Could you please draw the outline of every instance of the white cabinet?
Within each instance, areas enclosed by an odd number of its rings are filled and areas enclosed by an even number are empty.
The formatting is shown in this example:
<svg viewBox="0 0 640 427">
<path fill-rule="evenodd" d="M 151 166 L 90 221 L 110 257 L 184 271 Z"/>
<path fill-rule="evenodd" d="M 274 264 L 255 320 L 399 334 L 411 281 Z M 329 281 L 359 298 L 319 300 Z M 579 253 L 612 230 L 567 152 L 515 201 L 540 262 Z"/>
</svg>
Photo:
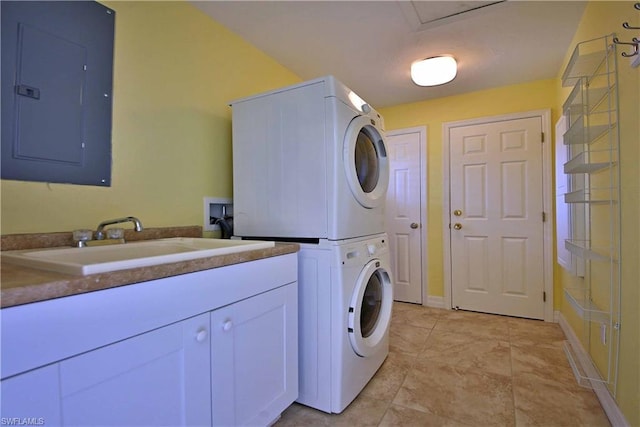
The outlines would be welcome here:
<svg viewBox="0 0 640 427">
<path fill-rule="evenodd" d="M 2 381 L 2 416 L 7 417 L 34 420 L 35 425 L 40 419 L 45 425 L 110 426 L 211 425 L 210 341 L 209 324 L 210 314 L 206 313 L 48 366 L 7 379 Z"/>
<path fill-rule="evenodd" d="M 12 420 L 30 420 L 32 425 L 62 425 L 62 418 L 60 408 L 59 364 L 53 364 L 4 380 L 0 383 L 2 404 L 0 412 L 4 424 L 7 419 L 6 425 Z"/>
<path fill-rule="evenodd" d="M 210 350 L 209 317 L 206 313 L 60 362 L 61 406 L 65 424 L 86 426 L 99 425 L 121 426 L 162 425 L 211 425 L 209 365 Z"/>
<path fill-rule="evenodd" d="M 270 425 L 298 396 L 297 321 L 297 294 L 295 286 L 290 285 L 259 295 L 212 312 L 211 317 L 212 344 L 211 359 L 211 369 L 213 389 L 213 425 L 220 426 L 251 425 Z"/>
<path fill-rule="evenodd" d="M 31 424 L 64 425 L 154 426 L 207 425 L 270 425 L 298 396 L 297 278 L 297 260 L 296 253 L 262 260 L 97 292 L 2 310 L 2 338 L 3 372 L 12 372 L 3 376 L 0 413 L 3 419 L 32 420 Z M 10 352 L 33 348 L 42 341 L 59 344 L 62 348 L 47 348 L 47 358 L 30 358 L 25 362 Z M 75 353 L 69 357 L 59 357 L 71 347 Z M 126 306 L 135 307 L 135 311 L 122 311 Z M 72 326 L 63 327 L 67 318 Z"/>
</svg>

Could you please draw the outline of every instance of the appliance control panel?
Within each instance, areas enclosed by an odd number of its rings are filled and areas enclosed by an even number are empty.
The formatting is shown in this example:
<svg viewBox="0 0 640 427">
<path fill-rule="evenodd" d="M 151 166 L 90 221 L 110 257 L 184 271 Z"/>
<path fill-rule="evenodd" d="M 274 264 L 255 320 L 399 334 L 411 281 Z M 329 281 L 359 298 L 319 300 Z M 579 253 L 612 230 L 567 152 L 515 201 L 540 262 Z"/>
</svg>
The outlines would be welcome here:
<svg viewBox="0 0 640 427">
<path fill-rule="evenodd" d="M 350 264 L 353 262 L 362 262 L 361 259 L 369 259 L 378 257 L 387 252 L 388 252 L 388 243 L 386 239 L 381 237 L 380 239 L 364 241 L 355 243 L 346 247 L 341 258 L 342 258 L 342 265 Z"/>
<path fill-rule="evenodd" d="M 369 256 L 373 256 L 381 252 L 384 252 L 387 247 L 387 243 L 385 239 L 380 239 L 379 241 L 367 243 L 367 252 Z"/>
</svg>

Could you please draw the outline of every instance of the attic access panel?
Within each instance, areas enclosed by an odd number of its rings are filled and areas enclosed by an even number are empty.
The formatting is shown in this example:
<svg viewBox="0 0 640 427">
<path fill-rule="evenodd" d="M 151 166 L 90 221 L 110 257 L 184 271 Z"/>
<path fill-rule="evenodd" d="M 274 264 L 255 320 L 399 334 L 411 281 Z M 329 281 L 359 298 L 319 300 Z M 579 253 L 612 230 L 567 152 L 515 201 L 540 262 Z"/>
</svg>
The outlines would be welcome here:
<svg viewBox="0 0 640 427">
<path fill-rule="evenodd" d="M 3 179 L 109 186 L 111 181 L 111 133 L 113 42 L 115 12 L 96 2 L 36 2 L 2 1 L 2 110 L 1 173 Z"/>
<path fill-rule="evenodd" d="M 398 0 L 398 4 L 401 8 L 405 16 L 410 23 L 414 31 L 419 31 L 453 22 L 457 20 L 469 17 L 492 8 L 505 2 L 507 0 L 491 1 L 408 1 Z"/>
</svg>

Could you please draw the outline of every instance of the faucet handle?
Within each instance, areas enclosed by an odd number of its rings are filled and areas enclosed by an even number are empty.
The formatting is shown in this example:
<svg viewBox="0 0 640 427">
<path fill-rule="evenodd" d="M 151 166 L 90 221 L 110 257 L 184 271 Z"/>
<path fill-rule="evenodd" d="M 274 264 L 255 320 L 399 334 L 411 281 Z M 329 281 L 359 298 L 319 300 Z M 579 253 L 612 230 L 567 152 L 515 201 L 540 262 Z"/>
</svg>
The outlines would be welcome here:
<svg viewBox="0 0 640 427">
<path fill-rule="evenodd" d="M 88 240 L 89 242 L 92 238 L 92 231 L 87 229 L 81 229 L 77 230 L 73 230 L 73 240 L 76 246 L 81 247 L 85 245 Z"/>
<path fill-rule="evenodd" d="M 124 238 L 124 229 L 122 228 L 111 228 L 106 230 L 106 235 L 107 239 L 120 239 Z"/>
</svg>

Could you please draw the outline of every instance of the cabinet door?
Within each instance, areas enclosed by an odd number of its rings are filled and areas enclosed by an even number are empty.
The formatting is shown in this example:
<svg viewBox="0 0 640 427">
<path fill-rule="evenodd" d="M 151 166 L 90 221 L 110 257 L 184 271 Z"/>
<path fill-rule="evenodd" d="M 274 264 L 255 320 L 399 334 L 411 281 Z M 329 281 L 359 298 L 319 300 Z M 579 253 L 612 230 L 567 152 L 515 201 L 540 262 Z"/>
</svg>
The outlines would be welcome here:
<svg viewBox="0 0 640 427">
<path fill-rule="evenodd" d="M 247 299 L 212 312 L 211 318 L 212 344 L 211 361 L 212 377 L 213 425 L 269 425 L 298 397 L 297 323 L 297 284 L 293 283 Z"/>
<path fill-rule="evenodd" d="M 1 381 L 1 401 L 0 412 L 2 416 L 2 425 L 16 419 L 29 421 L 33 425 L 61 425 L 58 364 L 53 364 Z"/>
<path fill-rule="evenodd" d="M 60 363 L 62 410 L 65 425 L 125 425 L 130 426 L 139 425 L 154 426 L 211 425 L 209 313 L 207 313 L 74 357 Z"/>
</svg>

